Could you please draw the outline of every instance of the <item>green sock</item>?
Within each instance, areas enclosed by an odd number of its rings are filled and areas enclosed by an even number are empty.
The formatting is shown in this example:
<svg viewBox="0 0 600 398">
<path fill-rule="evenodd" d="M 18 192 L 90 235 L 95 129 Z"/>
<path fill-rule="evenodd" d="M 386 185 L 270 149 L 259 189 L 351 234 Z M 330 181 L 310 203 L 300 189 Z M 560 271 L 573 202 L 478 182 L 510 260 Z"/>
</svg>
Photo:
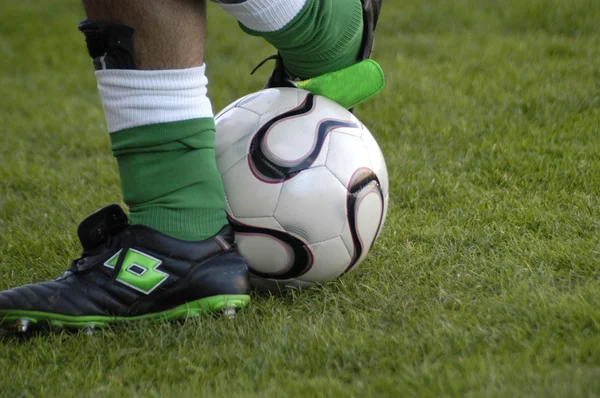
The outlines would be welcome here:
<svg viewBox="0 0 600 398">
<path fill-rule="evenodd" d="M 126 129 L 111 134 L 112 150 L 118 162 L 124 201 L 129 206 L 131 223 L 148 226 L 173 237 L 185 240 L 203 240 L 215 234 L 227 223 L 223 185 L 216 165 L 214 148 L 215 126 L 213 118 L 200 118 L 174 122 L 162 123 Z"/>
<path fill-rule="evenodd" d="M 356 63 L 358 58 L 362 42 L 363 28 L 363 13 L 361 0 L 307 0 L 303 8 L 294 19 L 281 29 L 273 32 L 259 32 L 241 26 L 247 33 L 264 38 L 278 50 L 284 61 L 287 73 L 294 77 L 302 79 L 307 79 L 344 68 Z"/>
</svg>

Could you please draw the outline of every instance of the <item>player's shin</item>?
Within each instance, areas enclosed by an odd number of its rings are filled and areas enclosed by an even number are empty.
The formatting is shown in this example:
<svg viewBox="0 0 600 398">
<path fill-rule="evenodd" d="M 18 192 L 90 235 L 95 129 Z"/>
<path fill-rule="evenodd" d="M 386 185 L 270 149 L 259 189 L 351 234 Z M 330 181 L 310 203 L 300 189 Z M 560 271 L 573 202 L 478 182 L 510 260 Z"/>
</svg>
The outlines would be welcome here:
<svg viewBox="0 0 600 398">
<path fill-rule="evenodd" d="M 207 96 L 207 81 L 203 59 L 203 26 L 193 26 L 203 20 L 187 16 L 173 29 L 167 27 L 167 17 L 177 17 L 179 10 L 164 6 L 165 17 L 149 6 L 136 4 L 139 15 L 128 18 L 135 27 L 110 22 L 121 18 L 103 15 L 104 11 L 95 13 L 93 5 L 98 2 L 87 2 L 88 17 L 102 20 L 98 22 L 83 21 L 80 28 L 85 35 L 89 52 L 94 62 L 101 100 L 104 108 L 114 154 L 118 161 L 124 200 L 129 207 L 132 222 L 149 226 L 174 237 L 186 240 L 202 240 L 215 234 L 226 222 L 223 186 L 214 161 L 214 122 L 211 104 Z M 176 48 L 186 41 L 189 48 Z M 152 23 L 140 18 L 150 18 Z M 172 31 L 180 29 L 176 36 Z M 190 8 L 201 13 L 205 11 Z"/>
</svg>

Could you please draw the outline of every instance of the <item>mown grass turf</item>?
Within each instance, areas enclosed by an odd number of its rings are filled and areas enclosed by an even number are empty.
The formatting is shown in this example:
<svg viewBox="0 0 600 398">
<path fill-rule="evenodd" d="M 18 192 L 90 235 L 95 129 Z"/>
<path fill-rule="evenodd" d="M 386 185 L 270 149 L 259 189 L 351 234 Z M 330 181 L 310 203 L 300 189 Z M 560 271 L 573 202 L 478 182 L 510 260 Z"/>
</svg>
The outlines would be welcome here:
<svg viewBox="0 0 600 398">
<path fill-rule="evenodd" d="M 369 258 L 356 272 L 322 288 L 281 297 L 254 296 L 254 304 L 235 320 L 205 318 L 181 324 L 145 323 L 105 330 L 91 338 L 84 335 L 41 336 L 21 340 L 5 335 L 0 341 L 0 396 L 474 396 L 594 396 L 600 394 L 600 204 L 597 198 L 600 184 L 600 2 L 596 0 L 470 0 L 386 1 L 375 54 L 387 72 L 388 84 L 384 94 L 357 109 L 357 115 L 371 128 L 386 154 L 391 178 L 391 209 L 385 232 Z M 0 3 L 0 289 L 57 276 L 79 252 L 75 231 L 78 220 L 101 205 L 120 200 L 119 184 L 90 65 L 76 23 L 84 16 L 76 1 L 22 1 Z M 247 74 L 259 59 L 272 51 L 259 40 L 244 36 L 224 13 L 211 7 L 208 59 L 214 109 L 261 87 L 269 67 L 252 77 Z"/>
</svg>

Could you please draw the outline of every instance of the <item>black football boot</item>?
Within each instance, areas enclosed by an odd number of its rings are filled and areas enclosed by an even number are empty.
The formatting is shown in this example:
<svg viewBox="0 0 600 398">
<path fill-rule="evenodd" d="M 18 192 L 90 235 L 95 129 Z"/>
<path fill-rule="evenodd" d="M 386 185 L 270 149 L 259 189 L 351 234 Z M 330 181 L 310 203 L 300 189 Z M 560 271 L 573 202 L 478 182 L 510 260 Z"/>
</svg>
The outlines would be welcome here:
<svg viewBox="0 0 600 398">
<path fill-rule="evenodd" d="M 127 217 L 119 205 L 110 205 L 87 217 L 79 226 L 78 233 L 83 249 L 82 257 L 73 261 L 69 270 L 55 280 L 27 285 L 0 292 L 0 325 L 16 327 L 21 332 L 37 328 L 88 328 L 137 320 L 170 320 L 221 312 L 233 317 L 237 309 L 249 304 L 249 287 L 247 264 L 235 248 L 233 231 L 228 225 L 214 236 L 204 241 L 190 242 L 172 238 L 146 226 L 129 224 Z"/>
<path fill-rule="evenodd" d="M 376 29 L 383 0 L 361 0 L 363 7 L 364 30 L 361 48 L 357 62 L 370 58 L 373 50 L 374 38 L 374 33 Z M 290 76 L 286 73 L 283 60 L 279 54 L 270 57 L 261 62 L 254 70 L 253 73 L 265 63 L 270 60 L 275 60 L 275 67 L 264 88 L 285 87 L 295 87 L 292 83 L 296 77 Z"/>
</svg>

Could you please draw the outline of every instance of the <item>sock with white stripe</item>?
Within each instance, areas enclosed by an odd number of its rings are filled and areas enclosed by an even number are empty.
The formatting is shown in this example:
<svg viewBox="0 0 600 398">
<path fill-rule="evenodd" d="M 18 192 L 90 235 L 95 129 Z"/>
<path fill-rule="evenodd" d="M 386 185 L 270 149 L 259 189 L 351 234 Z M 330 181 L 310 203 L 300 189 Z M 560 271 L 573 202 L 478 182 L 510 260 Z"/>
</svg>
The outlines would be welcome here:
<svg viewBox="0 0 600 398">
<path fill-rule="evenodd" d="M 223 185 L 216 166 L 214 147 L 215 127 L 211 105 L 207 96 L 205 66 L 178 70 L 134 70 L 118 69 L 98 70 L 96 74 L 98 86 L 110 133 L 113 153 L 118 162 L 124 201 L 129 206 L 131 223 L 149 226 L 171 236 L 185 240 L 203 240 L 217 233 L 227 222 L 225 210 Z"/>
<path fill-rule="evenodd" d="M 363 13 L 361 0 L 217 0 L 220 6 L 239 21 L 243 30 L 250 34 L 263 37 L 277 49 L 282 57 L 287 71 L 292 76 L 302 79 L 306 79 L 345 68 L 357 62 L 362 42 L 363 26 Z"/>
</svg>

